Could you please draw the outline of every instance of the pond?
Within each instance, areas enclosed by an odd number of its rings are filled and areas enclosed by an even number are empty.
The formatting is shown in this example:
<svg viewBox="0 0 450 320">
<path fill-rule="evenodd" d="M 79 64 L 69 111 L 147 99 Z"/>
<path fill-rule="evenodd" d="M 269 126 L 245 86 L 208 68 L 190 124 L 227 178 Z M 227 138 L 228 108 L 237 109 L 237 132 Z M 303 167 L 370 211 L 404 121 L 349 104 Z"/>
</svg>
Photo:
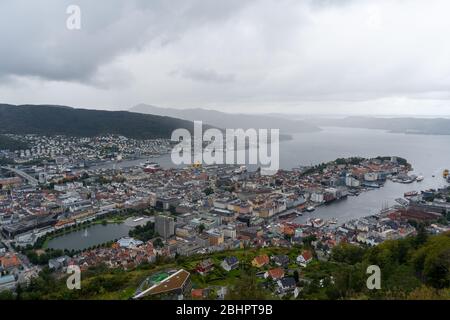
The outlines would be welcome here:
<svg viewBox="0 0 450 320">
<path fill-rule="evenodd" d="M 125 224 L 108 224 L 106 225 L 96 224 L 85 229 L 67 234 L 53 239 L 48 242 L 48 248 L 66 250 L 64 249 L 77 251 L 118 239 L 127 236 L 132 227 Z"/>
</svg>

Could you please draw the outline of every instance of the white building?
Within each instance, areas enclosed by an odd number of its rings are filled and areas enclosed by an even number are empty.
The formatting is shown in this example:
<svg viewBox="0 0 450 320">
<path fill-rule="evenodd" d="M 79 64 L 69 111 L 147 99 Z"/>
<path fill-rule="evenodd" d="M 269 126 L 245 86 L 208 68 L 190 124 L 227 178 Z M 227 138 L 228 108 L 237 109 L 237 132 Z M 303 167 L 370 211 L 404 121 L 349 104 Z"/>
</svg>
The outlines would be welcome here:
<svg viewBox="0 0 450 320">
<path fill-rule="evenodd" d="M 137 247 L 143 244 L 143 242 L 139 240 L 133 238 L 127 237 L 125 237 L 117 241 L 120 247 L 127 248 Z"/>
</svg>

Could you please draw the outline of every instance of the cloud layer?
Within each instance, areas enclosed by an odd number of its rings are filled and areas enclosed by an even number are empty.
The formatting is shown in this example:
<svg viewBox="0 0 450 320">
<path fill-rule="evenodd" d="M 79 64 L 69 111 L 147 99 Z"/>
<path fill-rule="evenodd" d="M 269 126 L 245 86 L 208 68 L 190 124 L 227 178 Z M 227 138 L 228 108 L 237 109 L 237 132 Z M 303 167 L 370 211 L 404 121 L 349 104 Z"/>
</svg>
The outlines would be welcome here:
<svg viewBox="0 0 450 320">
<path fill-rule="evenodd" d="M 5 103 L 54 103 L 88 107 L 127 108 L 140 102 L 173 107 L 208 107 L 226 111 L 324 113 L 357 112 L 432 114 L 450 114 L 450 44 L 448 40 L 450 3 L 445 0 L 426 1 L 418 0 L 357 0 L 299 0 L 221 1 L 193 0 L 172 1 L 156 0 L 119 0 L 79 1 L 43 0 L 39 1 L 3 0 L 0 4 L 0 37 L 0 94 Z M 79 5 L 82 13 L 82 30 L 71 31 L 66 28 L 66 8 L 72 4 Z"/>
</svg>

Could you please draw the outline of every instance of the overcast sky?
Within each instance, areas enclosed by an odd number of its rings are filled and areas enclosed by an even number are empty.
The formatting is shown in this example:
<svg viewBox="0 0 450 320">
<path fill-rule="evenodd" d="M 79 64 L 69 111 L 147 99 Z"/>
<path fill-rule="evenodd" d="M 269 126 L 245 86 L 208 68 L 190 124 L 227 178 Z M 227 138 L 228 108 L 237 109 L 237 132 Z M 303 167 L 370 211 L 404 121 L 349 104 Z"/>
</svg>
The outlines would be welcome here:
<svg viewBox="0 0 450 320">
<path fill-rule="evenodd" d="M 118 110 L 142 103 L 165 107 L 185 108 L 200 107 L 230 112 L 328 113 L 450 115 L 450 1 L 446 0 L 254 0 L 127 0 L 38 0 L 1 0 L 0 5 L 0 102 L 15 104 L 63 104 L 77 107 Z M 68 30 L 66 9 L 73 3 L 81 8 L 81 30 Z"/>
</svg>

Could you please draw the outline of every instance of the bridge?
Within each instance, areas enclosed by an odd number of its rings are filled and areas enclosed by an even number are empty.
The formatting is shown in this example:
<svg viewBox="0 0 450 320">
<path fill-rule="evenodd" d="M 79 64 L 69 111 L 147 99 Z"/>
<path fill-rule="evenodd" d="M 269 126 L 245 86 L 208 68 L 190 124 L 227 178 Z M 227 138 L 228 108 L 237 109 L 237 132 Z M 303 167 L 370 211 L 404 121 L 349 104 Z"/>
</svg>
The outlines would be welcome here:
<svg viewBox="0 0 450 320">
<path fill-rule="evenodd" d="M 12 172 L 24 179 L 28 181 L 31 185 L 36 186 L 39 184 L 38 180 L 26 173 L 18 169 L 13 168 L 9 167 L 3 167 L 2 165 L 1 169 Z"/>
</svg>

